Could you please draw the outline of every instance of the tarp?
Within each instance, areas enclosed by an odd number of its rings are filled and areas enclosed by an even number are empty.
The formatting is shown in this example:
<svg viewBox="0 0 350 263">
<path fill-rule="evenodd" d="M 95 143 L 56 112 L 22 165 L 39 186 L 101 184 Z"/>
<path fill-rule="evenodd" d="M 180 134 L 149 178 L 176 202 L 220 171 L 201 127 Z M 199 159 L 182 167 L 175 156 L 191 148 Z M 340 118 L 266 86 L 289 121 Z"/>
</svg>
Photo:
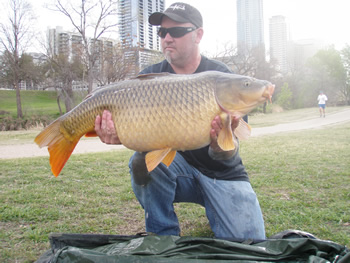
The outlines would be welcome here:
<svg viewBox="0 0 350 263">
<path fill-rule="evenodd" d="M 131 236 L 83 234 L 52 234 L 50 237 L 51 249 L 42 255 L 36 262 L 39 263 L 58 262 L 62 263 L 93 262 L 99 263 L 124 262 L 196 262 L 200 263 L 205 262 L 298 262 L 327 263 L 325 262 L 341 263 L 350 263 L 350 251 L 346 247 L 330 241 L 317 239 L 310 235 L 291 234 L 289 230 L 287 233 L 275 235 L 273 239 L 269 239 L 259 242 L 246 241 L 242 243 L 234 241 L 211 238 L 167 236 L 149 235 L 144 236 L 140 235 Z"/>
</svg>

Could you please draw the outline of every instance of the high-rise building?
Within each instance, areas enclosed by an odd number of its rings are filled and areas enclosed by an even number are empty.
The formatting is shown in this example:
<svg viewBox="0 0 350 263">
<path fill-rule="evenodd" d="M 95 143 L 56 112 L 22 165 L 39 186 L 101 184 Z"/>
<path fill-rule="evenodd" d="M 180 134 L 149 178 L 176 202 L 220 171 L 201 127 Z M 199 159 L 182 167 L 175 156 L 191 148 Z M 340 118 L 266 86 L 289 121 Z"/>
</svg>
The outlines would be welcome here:
<svg viewBox="0 0 350 263">
<path fill-rule="evenodd" d="M 237 0 L 237 42 L 238 54 L 243 54 L 249 52 L 254 48 L 264 48 L 264 32 L 263 9 L 263 0 Z"/>
<path fill-rule="evenodd" d="M 49 50 L 51 54 L 51 55 L 55 55 L 62 54 L 67 56 L 70 58 L 72 58 L 77 55 L 81 53 L 77 51 L 82 49 L 82 38 L 80 34 L 64 31 L 62 27 L 55 27 L 57 28 L 52 28 L 47 30 L 47 42 Z"/>
<path fill-rule="evenodd" d="M 120 0 L 119 4 L 120 6 L 119 22 L 120 24 L 119 29 L 120 39 L 123 46 L 129 48 L 134 48 L 134 53 L 129 56 L 137 59 L 138 67 L 142 68 L 148 64 L 147 62 L 150 56 L 155 50 L 159 51 L 161 50 L 159 37 L 157 35 L 157 28 L 148 23 L 148 17 L 154 12 L 164 12 L 165 0 Z M 136 51 L 139 54 L 135 54 Z"/>
<path fill-rule="evenodd" d="M 270 48 L 270 60 L 275 62 L 277 66 L 277 70 L 282 73 L 286 73 L 288 71 L 287 56 L 287 41 L 288 43 L 287 34 L 287 26 L 285 17 L 278 15 L 279 16 L 274 16 L 269 19 L 269 26 Z"/>
<path fill-rule="evenodd" d="M 81 35 L 77 33 L 73 33 L 68 31 L 64 31 L 61 26 L 55 28 L 47 29 L 47 44 L 49 51 L 50 55 L 55 56 L 60 55 L 64 55 L 71 61 L 77 58 L 81 59 L 84 57 L 83 40 Z M 100 37 L 99 39 L 88 38 L 90 52 L 94 52 L 94 56 L 93 71 L 97 74 L 104 71 L 107 62 L 112 65 L 111 59 L 113 59 L 113 48 L 117 41 L 109 38 Z M 73 88 L 81 88 L 86 86 L 83 81 L 73 81 Z"/>
<path fill-rule="evenodd" d="M 326 48 L 327 46 L 325 42 L 319 39 L 300 39 L 289 43 L 288 48 L 288 63 L 292 69 L 302 69 L 305 65 L 308 59 L 315 55 L 318 51 Z"/>
</svg>

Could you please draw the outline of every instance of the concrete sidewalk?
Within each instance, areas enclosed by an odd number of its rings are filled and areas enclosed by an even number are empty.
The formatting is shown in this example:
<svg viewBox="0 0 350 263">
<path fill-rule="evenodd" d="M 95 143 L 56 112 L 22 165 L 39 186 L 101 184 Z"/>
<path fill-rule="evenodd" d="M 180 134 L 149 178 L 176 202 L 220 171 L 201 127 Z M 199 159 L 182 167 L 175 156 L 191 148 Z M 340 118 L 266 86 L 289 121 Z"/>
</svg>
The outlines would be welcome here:
<svg viewBox="0 0 350 263">
<path fill-rule="evenodd" d="M 270 134 L 285 132 L 298 131 L 302 130 L 311 129 L 321 128 L 325 126 L 330 125 L 338 124 L 350 121 L 350 110 L 346 110 L 335 113 L 327 115 L 325 118 L 321 118 L 321 117 L 303 121 L 290 123 L 280 124 L 273 126 L 266 127 L 260 128 L 252 128 L 252 136 L 259 136 L 263 135 Z"/>
</svg>

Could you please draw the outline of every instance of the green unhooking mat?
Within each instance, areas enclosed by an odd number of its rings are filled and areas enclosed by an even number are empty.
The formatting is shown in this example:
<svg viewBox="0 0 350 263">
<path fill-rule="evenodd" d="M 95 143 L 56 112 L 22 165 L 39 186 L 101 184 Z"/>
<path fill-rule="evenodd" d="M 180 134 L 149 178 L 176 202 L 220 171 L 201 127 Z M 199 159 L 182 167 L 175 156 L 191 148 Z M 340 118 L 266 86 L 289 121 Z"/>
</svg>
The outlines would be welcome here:
<svg viewBox="0 0 350 263">
<path fill-rule="evenodd" d="M 162 236 L 152 235 L 142 236 L 138 235 L 134 236 L 82 234 L 52 234 L 50 237 L 51 249 L 45 253 L 36 261 L 37 263 L 76 262 L 102 263 L 121 262 L 196 262 L 200 263 L 205 262 L 305 262 L 314 263 L 318 262 L 323 263 L 329 262 L 338 263 L 350 263 L 350 250 L 344 246 L 328 241 L 317 239 L 312 236 L 303 236 L 293 233 L 292 238 L 288 238 L 288 235 L 276 235 L 273 239 L 269 239 L 259 242 L 239 242 L 210 238 L 167 236 Z"/>
</svg>

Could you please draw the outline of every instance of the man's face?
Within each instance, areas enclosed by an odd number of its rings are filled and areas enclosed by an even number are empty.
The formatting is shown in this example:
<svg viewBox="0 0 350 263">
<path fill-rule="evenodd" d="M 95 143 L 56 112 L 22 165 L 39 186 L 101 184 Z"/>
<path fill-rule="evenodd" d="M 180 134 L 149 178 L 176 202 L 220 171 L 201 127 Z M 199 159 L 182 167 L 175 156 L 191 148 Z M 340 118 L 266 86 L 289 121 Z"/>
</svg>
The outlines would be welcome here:
<svg viewBox="0 0 350 263">
<path fill-rule="evenodd" d="M 197 35 L 196 30 L 192 32 L 188 33 L 181 37 L 177 38 L 172 37 L 168 32 L 165 37 L 166 38 L 161 38 L 162 51 L 165 57 L 169 63 L 174 64 L 181 66 L 181 63 L 185 63 L 186 59 L 190 56 L 193 51 L 195 47 L 199 42 L 197 40 Z M 179 23 L 172 20 L 164 16 L 162 20 L 161 27 L 165 28 L 180 27 L 194 27 L 194 25 L 190 23 Z"/>
</svg>

